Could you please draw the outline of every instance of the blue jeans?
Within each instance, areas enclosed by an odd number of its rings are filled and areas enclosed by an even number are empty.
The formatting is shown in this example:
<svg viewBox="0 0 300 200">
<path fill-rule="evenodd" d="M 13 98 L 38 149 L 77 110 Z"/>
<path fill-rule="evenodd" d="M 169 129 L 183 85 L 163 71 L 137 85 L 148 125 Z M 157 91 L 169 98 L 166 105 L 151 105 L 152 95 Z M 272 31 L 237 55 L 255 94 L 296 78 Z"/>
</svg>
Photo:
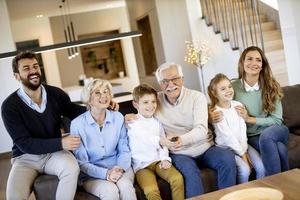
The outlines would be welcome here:
<svg viewBox="0 0 300 200">
<path fill-rule="evenodd" d="M 254 148 L 249 145 L 248 144 L 248 148 L 247 152 L 248 154 L 254 169 L 256 173 L 256 179 L 259 179 L 264 177 L 265 175 L 265 171 L 264 166 L 262 162 L 262 160 L 259 154 Z M 250 169 L 248 165 L 240 156 L 236 155 L 235 154 L 235 158 L 237 167 L 237 182 L 239 183 L 243 183 L 248 182 L 250 173 L 251 173 Z"/>
<path fill-rule="evenodd" d="M 288 151 L 286 146 L 288 142 L 289 132 L 288 128 L 284 125 L 278 126 L 280 125 L 273 125 L 263 130 L 259 136 L 253 136 L 248 138 L 248 143 L 254 147 L 258 152 L 259 150 L 264 165 L 267 176 L 286 171 L 289 169 L 288 155 Z"/>
<path fill-rule="evenodd" d="M 204 193 L 204 191 L 200 173 L 201 173 L 197 163 L 201 166 L 210 168 L 216 171 L 217 175 L 218 184 L 218 188 L 220 189 L 235 185 L 236 183 L 236 166 L 235 162 L 234 155 L 231 151 L 220 147 L 212 146 L 203 154 L 196 157 L 191 157 L 186 155 L 176 154 L 171 154 L 172 162 L 179 172 L 180 171 L 184 178 L 185 190 L 185 198 L 190 198 Z"/>
</svg>

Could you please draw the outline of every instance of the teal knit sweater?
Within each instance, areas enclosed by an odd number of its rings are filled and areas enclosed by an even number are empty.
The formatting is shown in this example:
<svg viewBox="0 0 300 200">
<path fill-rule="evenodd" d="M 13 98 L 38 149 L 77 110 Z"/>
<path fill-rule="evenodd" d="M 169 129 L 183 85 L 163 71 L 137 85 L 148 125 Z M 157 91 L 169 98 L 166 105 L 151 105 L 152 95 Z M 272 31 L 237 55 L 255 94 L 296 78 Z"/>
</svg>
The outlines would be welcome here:
<svg viewBox="0 0 300 200">
<path fill-rule="evenodd" d="M 255 117 L 256 117 L 256 124 L 247 124 L 247 132 L 248 136 L 252 136 L 260 134 L 264 129 L 270 126 L 275 124 L 280 125 L 282 124 L 282 105 L 280 100 L 278 100 L 275 104 L 275 110 L 271 113 L 267 113 L 263 112 L 262 105 L 262 98 L 261 90 L 247 92 L 244 88 L 240 79 L 237 79 L 232 82 L 233 87 L 235 92 L 235 99 L 245 105 L 247 109 L 250 116 Z"/>
</svg>

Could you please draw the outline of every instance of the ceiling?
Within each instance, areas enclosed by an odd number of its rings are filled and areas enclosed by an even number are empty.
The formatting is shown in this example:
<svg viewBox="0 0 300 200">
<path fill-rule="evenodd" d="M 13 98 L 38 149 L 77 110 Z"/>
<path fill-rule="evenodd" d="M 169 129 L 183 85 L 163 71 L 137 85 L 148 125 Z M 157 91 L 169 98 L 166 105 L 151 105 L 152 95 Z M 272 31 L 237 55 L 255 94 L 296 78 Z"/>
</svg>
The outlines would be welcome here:
<svg viewBox="0 0 300 200">
<path fill-rule="evenodd" d="M 10 18 L 10 20 L 18 20 L 28 18 L 35 18 L 39 15 L 43 15 L 43 17 L 47 17 L 61 15 L 61 11 L 60 10 L 59 5 L 62 5 L 62 0 L 6 0 L 8 10 Z M 107 9 L 125 6 L 125 0 L 68 0 L 71 13 L 75 13 L 92 11 L 104 9 Z"/>
</svg>

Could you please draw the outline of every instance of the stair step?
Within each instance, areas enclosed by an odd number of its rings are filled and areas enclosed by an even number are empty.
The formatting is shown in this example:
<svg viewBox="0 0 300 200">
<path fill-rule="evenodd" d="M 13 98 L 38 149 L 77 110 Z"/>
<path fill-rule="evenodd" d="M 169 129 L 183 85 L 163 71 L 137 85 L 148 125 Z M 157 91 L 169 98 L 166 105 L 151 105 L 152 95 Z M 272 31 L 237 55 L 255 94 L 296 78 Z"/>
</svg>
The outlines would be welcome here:
<svg viewBox="0 0 300 200">
<path fill-rule="evenodd" d="M 261 28 L 263 32 L 272 31 L 276 30 L 276 23 L 274 22 L 265 22 L 261 23 Z M 254 28 L 252 24 L 251 28 L 251 30 L 249 26 L 243 27 L 244 31 L 246 31 L 250 33 L 250 29 L 253 33 L 254 32 Z M 259 27 L 256 23 L 255 28 L 258 33 Z M 239 30 L 240 32 L 240 29 Z"/>
<path fill-rule="evenodd" d="M 272 30 L 268 31 L 263 31 L 263 37 L 264 41 L 277 40 L 283 39 L 282 38 L 282 36 L 280 31 L 278 30 Z"/>
<path fill-rule="evenodd" d="M 280 31 L 276 28 L 276 23 L 272 21 L 268 21 L 268 17 L 264 14 L 260 14 L 259 17 L 260 19 L 266 56 L 270 64 L 274 76 L 281 86 L 285 86 L 288 85 L 288 76 L 287 72 L 286 65 L 285 55 L 283 47 L 282 35 Z M 228 17 L 232 15 L 232 11 L 227 10 L 226 14 L 224 9 L 223 1 L 219 1 L 219 7 L 216 11 L 219 15 L 218 19 L 222 20 L 225 18 L 222 16 Z M 253 16 L 249 16 L 249 13 L 254 14 L 248 11 L 244 5 L 240 13 L 243 13 L 241 23 L 248 25 L 248 19 L 253 20 Z M 250 27 L 243 28 L 245 29 L 247 41 L 248 42 L 248 46 L 252 45 L 250 33 Z M 239 21 L 236 21 L 237 25 L 237 29 L 239 42 L 240 46 L 242 46 L 242 38 L 240 34 L 240 25 Z M 219 29 L 223 32 L 222 37 L 224 34 L 223 21 L 221 21 Z M 230 32 L 232 27 L 230 20 L 228 26 Z M 259 28 L 256 22 L 255 27 L 258 33 Z M 236 0 L 233 2 L 246 2 L 243 0 Z M 232 40 L 232 33 L 227 33 Z M 254 28 L 252 22 L 252 33 L 254 32 Z M 260 42 L 261 37 L 257 34 L 258 39 Z M 255 40 L 255 35 L 252 39 Z M 246 16 L 244 15 L 246 12 Z"/>
<path fill-rule="evenodd" d="M 275 79 L 279 82 L 280 86 L 283 86 L 281 87 L 289 85 L 288 82 L 288 78 L 287 73 L 283 73 L 279 74 L 274 74 Z"/>
<path fill-rule="evenodd" d="M 271 64 L 279 62 L 285 62 L 285 56 L 283 50 L 279 50 L 280 53 L 275 53 L 271 54 L 267 52 L 266 51 L 266 56 L 268 60 L 270 63 Z"/>
<path fill-rule="evenodd" d="M 283 44 L 282 40 L 275 40 L 271 41 L 267 41 L 264 43 L 265 51 L 270 51 L 283 49 Z"/>
<path fill-rule="evenodd" d="M 260 14 L 260 20 L 261 24 L 266 23 L 268 23 L 269 27 L 270 25 L 270 24 L 274 23 L 275 28 L 276 26 L 277 25 L 273 22 L 269 22 L 267 19 L 267 16 L 263 14 Z M 245 17 L 245 20 L 242 20 L 242 24 L 246 24 L 244 23 L 248 24 L 248 17 Z M 223 30 L 223 25 L 224 27 L 223 23 L 224 25 L 223 21 L 221 21 L 219 26 L 220 26 L 220 29 Z M 231 22 L 232 21 L 228 20 L 228 26 L 231 30 Z M 253 24 L 252 21 L 252 16 L 250 16 L 251 18 L 251 24 Z M 212 21 L 212 24 L 215 24 L 215 21 Z M 223 20 L 222 14 L 221 17 Z M 239 24 L 238 20 L 237 23 Z M 240 28 L 238 27 L 237 27 L 238 29 Z"/>
<path fill-rule="evenodd" d="M 263 31 L 277 30 L 276 29 L 276 23 L 274 22 L 265 22 L 261 23 L 262 32 Z"/>
<path fill-rule="evenodd" d="M 269 51 L 265 52 L 265 56 L 266 55 L 268 59 L 271 58 L 277 58 L 278 57 L 285 58 L 284 50 L 283 49 L 279 49 L 281 50 Z"/>
</svg>

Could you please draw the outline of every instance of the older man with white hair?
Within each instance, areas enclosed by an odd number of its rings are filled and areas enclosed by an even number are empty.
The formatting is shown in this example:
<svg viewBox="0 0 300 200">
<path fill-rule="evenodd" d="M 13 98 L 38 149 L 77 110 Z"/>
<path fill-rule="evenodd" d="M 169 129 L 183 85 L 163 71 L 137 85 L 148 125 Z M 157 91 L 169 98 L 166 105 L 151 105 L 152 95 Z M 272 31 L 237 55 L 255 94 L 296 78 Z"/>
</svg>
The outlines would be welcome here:
<svg viewBox="0 0 300 200">
<path fill-rule="evenodd" d="M 203 185 L 200 176 L 200 171 L 198 166 L 211 168 L 216 171 L 217 176 L 218 188 L 220 189 L 231 186 L 236 184 L 236 166 L 233 153 L 231 151 L 215 146 L 213 142 L 213 138 L 211 134 L 208 130 L 208 118 L 207 101 L 205 95 L 200 92 L 183 87 L 183 75 L 181 66 L 174 63 L 165 63 L 158 67 L 156 73 L 156 77 L 162 90 L 158 95 L 160 106 L 155 116 L 162 123 L 168 139 L 162 141 L 170 150 L 172 160 L 175 166 L 183 174 L 185 185 L 185 197 L 188 198 L 199 195 L 204 193 Z"/>
</svg>

